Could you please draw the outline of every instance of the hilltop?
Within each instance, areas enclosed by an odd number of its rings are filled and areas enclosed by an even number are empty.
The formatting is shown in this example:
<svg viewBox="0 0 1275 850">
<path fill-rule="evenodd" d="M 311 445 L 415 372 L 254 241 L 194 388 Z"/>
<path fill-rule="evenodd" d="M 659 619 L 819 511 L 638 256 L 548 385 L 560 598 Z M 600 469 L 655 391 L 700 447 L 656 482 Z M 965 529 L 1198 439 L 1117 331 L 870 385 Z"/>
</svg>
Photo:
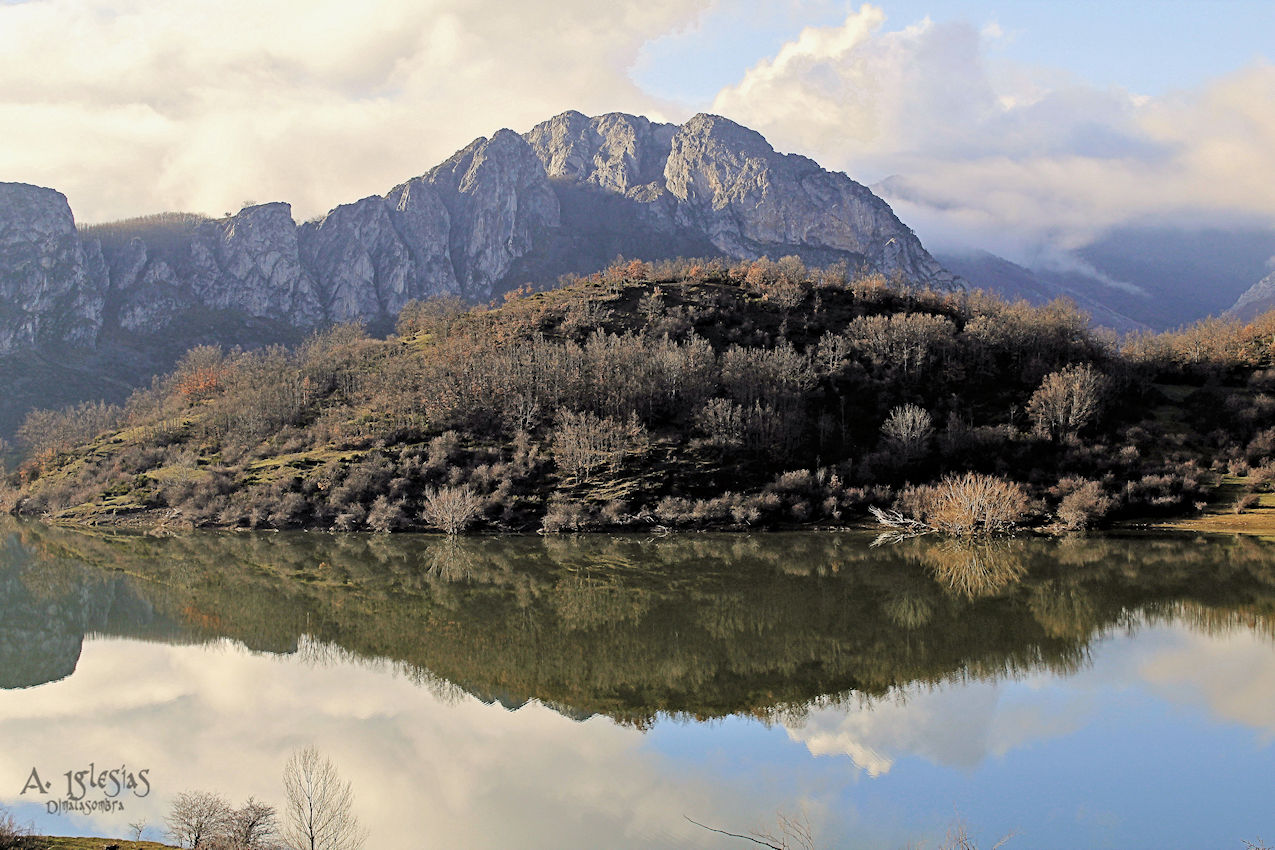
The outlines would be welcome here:
<svg viewBox="0 0 1275 850">
<path fill-rule="evenodd" d="M 860 521 L 870 506 L 895 507 L 921 518 L 933 511 L 934 488 L 917 486 L 969 471 L 1012 483 L 1020 519 L 1079 528 L 1119 517 L 1193 513 L 1222 474 L 1234 474 L 1253 505 L 1272 478 L 1275 443 L 1271 318 L 1246 325 L 1213 321 L 1176 334 L 1138 337 L 1120 347 L 1072 306 L 1013 304 L 982 294 L 913 289 L 878 276 L 848 276 L 843 265 L 811 270 L 793 256 L 779 261 L 623 263 L 550 292 L 512 292 L 500 308 L 466 308 L 455 298 L 411 303 L 386 340 L 347 324 L 315 335 L 297 348 L 242 352 L 201 346 L 124 406 L 94 405 L 31 415 L 21 432 L 31 457 L 8 477 L 8 508 L 65 522 L 264 528 L 313 527 L 347 530 L 559 530 L 836 525 Z"/>
</svg>

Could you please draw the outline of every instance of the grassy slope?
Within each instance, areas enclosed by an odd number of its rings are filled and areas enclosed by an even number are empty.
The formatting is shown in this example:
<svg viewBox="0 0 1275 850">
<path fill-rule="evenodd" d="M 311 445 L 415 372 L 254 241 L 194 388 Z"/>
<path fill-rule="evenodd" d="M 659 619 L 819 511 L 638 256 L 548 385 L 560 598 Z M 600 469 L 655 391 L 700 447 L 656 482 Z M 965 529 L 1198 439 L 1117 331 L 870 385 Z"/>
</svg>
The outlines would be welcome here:
<svg viewBox="0 0 1275 850">
<path fill-rule="evenodd" d="M 116 845 L 122 850 L 167 850 L 176 846 L 149 841 L 134 841 L 93 837 L 76 837 L 42 836 L 37 841 L 50 850 L 102 850 L 109 845 Z"/>
</svg>

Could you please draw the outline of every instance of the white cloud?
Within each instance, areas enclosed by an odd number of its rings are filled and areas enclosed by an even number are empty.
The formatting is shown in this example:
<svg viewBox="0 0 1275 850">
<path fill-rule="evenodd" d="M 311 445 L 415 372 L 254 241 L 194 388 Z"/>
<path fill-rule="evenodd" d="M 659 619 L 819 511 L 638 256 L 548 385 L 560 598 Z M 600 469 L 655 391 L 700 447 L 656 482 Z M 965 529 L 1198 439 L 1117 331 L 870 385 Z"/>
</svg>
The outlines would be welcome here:
<svg viewBox="0 0 1275 850">
<path fill-rule="evenodd" d="M 659 113 L 662 105 L 631 83 L 626 73 L 645 40 L 692 21 L 711 0 L 597 4 L 584 0 L 537 4 L 451 0 L 377 0 L 356 4 L 334 0 L 224 0 L 215 4 L 196 0 L 36 0 L 0 10 L 0 179 L 48 184 L 67 193 L 79 219 L 91 221 L 174 208 L 220 213 L 249 198 L 292 201 L 301 217 L 374 193 L 422 172 L 474 138 L 507 125 L 521 130 L 566 109 Z"/>
<path fill-rule="evenodd" d="M 214 646 L 171 646 L 116 639 L 87 640 L 76 673 L 63 681 L 0 694 L 0 803 L 14 808 L 24 821 L 38 809 L 17 793 L 35 765 L 45 781 L 65 783 L 60 774 L 91 762 L 148 770 L 155 793 L 97 821 L 43 817 L 37 825 L 56 834 L 119 835 L 129 822 L 143 816 L 160 830 L 173 794 L 189 789 L 217 791 L 237 804 L 250 795 L 279 805 L 282 767 L 293 748 L 313 743 L 332 759 L 355 789 L 359 815 L 371 831 L 369 847 L 418 847 L 425 828 L 431 847 L 596 847 L 601 835 L 612 848 L 717 846 L 716 837 L 684 821 L 683 813 L 716 823 L 748 825 L 776 802 L 747 778 L 711 774 L 666 763 L 666 757 L 644 747 L 645 734 L 598 716 L 580 723 L 533 702 L 513 712 L 466 695 L 441 696 L 393 672 L 393 665 L 341 658 L 313 667 L 300 658 L 256 654 L 228 641 Z"/>
<path fill-rule="evenodd" d="M 883 11 L 866 4 L 838 26 L 809 29 L 716 96 L 714 109 L 757 129 L 781 149 L 800 151 L 867 182 L 898 174 L 891 197 L 900 215 L 928 241 L 1006 249 L 1018 259 L 1045 244 L 1065 249 L 1077 246 L 1111 225 L 1140 220 L 1199 223 L 1200 216 L 1275 223 L 1275 67 L 1258 63 L 1195 91 L 1152 99 L 1117 89 L 1097 89 L 1056 72 L 988 61 L 988 43 L 1003 36 L 998 28 L 926 21 L 897 31 L 885 31 Z"/>
</svg>

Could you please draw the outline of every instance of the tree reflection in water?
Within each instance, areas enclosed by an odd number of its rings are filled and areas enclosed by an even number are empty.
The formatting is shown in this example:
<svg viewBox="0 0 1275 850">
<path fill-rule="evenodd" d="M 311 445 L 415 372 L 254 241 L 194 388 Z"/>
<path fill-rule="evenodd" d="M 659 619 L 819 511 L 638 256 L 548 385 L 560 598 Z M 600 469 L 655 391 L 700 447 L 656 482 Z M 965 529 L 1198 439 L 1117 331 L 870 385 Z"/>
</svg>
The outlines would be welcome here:
<svg viewBox="0 0 1275 850">
<path fill-rule="evenodd" d="M 514 705 L 536 699 L 573 716 L 600 714 L 643 727 L 660 714 L 705 718 L 738 713 L 777 719 L 829 701 L 879 698 L 914 683 L 1016 677 L 1042 670 L 1070 673 L 1087 664 L 1090 644 L 1109 630 L 1162 621 L 1186 621 L 1210 633 L 1244 628 L 1275 637 L 1275 548 L 1258 540 L 1167 537 L 1099 537 L 1059 541 L 1024 539 L 965 545 L 922 539 L 873 550 L 868 534 L 698 535 L 651 540 L 610 536 L 455 538 L 321 534 L 196 534 L 168 538 L 75 531 L 28 523 L 8 523 L 0 562 L 0 687 L 25 687 L 72 674 L 84 635 L 94 632 L 179 643 L 231 638 L 255 650 L 298 654 L 311 664 L 352 661 L 389 665 L 439 694 L 464 692 Z"/>
</svg>

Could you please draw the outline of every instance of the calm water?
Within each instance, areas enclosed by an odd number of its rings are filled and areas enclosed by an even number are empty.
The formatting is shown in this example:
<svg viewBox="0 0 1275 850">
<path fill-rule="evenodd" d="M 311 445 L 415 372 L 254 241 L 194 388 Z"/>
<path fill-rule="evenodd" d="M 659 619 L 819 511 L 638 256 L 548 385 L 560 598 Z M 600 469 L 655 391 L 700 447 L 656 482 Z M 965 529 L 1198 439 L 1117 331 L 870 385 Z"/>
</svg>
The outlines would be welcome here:
<svg viewBox="0 0 1275 850">
<path fill-rule="evenodd" d="M 1275 546 L 1250 540 L 1139 538 L 1015 542 L 973 549 L 920 541 L 875 550 L 859 535 L 686 536 L 654 540 L 608 538 L 433 540 L 311 534 L 201 535 L 166 539 L 86 534 L 32 525 L 5 525 L 0 537 L 0 801 L 47 833 L 124 836 L 128 823 L 144 818 L 157 839 L 173 794 L 194 788 L 282 803 L 280 771 L 293 748 L 315 743 L 354 785 L 372 848 L 463 847 L 757 847 L 708 832 L 686 818 L 731 831 L 776 830 L 776 814 L 808 819 L 820 848 L 937 847 L 960 820 L 985 849 L 1012 831 L 1008 848 L 1244 848 L 1243 840 L 1275 839 Z M 90 765 L 147 773 L 148 797 L 123 796 L 124 812 L 48 814 L 48 802 L 65 790 L 65 774 Z M 34 767 L 53 790 L 20 794 Z"/>
</svg>

